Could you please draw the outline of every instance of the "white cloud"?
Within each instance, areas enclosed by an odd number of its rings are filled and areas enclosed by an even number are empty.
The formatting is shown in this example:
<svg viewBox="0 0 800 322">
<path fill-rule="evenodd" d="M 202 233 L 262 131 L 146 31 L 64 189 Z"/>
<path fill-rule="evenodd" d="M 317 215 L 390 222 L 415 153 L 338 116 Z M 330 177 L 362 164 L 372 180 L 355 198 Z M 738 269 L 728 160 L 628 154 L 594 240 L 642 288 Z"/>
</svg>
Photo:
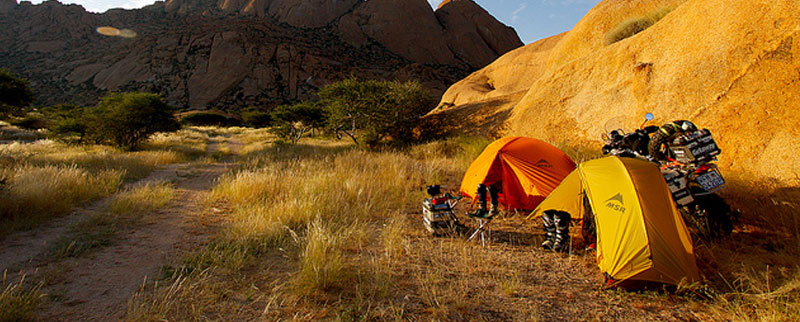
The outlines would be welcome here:
<svg viewBox="0 0 800 322">
<path fill-rule="evenodd" d="M 602 1 L 603 0 L 542 0 L 542 3 L 548 5 L 552 6 L 555 5 L 567 6 L 588 4 L 595 5 Z"/>
<path fill-rule="evenodd" d="M 519 6 L 512 14 L 512 23 L 516 23 L 519 17 L 519 14 L 527 8 L 527 3 L 523 3 L 519 5 Z"/>
</svg>

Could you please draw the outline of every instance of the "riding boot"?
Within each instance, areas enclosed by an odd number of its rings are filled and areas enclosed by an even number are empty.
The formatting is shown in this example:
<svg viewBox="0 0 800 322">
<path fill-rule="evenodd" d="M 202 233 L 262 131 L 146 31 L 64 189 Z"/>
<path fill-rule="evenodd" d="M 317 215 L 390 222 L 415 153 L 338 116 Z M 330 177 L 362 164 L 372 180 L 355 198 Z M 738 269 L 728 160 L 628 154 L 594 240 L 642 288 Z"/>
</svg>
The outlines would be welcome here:
<svg viewBox="0 0 800 322">
<path fill-rule="evenodd" d="M 491 209 L 490 216 L 495 216 L 498 212 L 499 200 L 499 187 L 496 185 L 491 185 L 488 189 L 491 201 Z"/>
<path fill-rule="evenodd" d="M 483 213 L 485 213 L 488 211 L 487 206 L 487 187 L 483 184 L 479 184 L 477 187 L 477 196 L 479 208 L 478 210 Z"/>
<path fill-rule="evenodd" d="M 555 243 L 553 249 L 557 252 L 561 252 L 568 251 L 570 246 L 570 241 L 569 228 L 571 217 L 569 213 L 559 211 L 555 215 L 555 226 L 556 230 L 555 235 Z"/>
<path fill-rule="evenodd" d="M 543 225 L 546 233 L 546 237 L 541 246 L 543 248 L 547 250 L 552 250 L 555 243 L 556 233 L 556 227 L 555 223 L 554 214 L 552 211 L 548 210 L 543 212 L 542 217 Z"/>
</svg>

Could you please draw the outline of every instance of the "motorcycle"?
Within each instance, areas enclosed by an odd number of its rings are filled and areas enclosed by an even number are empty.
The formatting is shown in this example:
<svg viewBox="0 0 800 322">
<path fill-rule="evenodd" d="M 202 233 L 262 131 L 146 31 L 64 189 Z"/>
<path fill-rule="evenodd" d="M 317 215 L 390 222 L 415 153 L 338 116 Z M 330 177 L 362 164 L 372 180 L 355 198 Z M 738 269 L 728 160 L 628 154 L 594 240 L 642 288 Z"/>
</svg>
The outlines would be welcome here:
<svg viewBox="0 0 800 322">
<path fill-rule="evenodd" d="M 648 161 L 652 161 L 649 155 L 648 148 L 650 140 L 650 135 L 658 131 L 658 126 L 645 126 L 648 121 L 654 119 L 654 115 L 648 112 L 645 116 L 645 120 L 640 127 L 632 132 L 628 133 L 618 127 L 611 127 L 608 125 L 617 120 L 613 119 L 605 124 L 606 132 L 602 136 L 605 143 L 602 149 L 603 155 L 609 155 L 642 159 Z"/>
<path fill-rule="evenodd" d="M 603 154 L 624 157 L 634 157 L 653 162 L 658 164 L 675 202 L 690 230 L 695 237 L 702 239 L 712 239 L 724 237 L 731 233 L 733 228 L 733 221 L 738 215 L 716 192 L 725 187 L 726 183 L 717 166 L 713 162 L 721 152 L 708 129 L 699 130 L 691 122 L 683 121 L 686 127 L 678 131 L 665 131 L 657 126 L 644 126 L 655 117 L 651 113 L 647 113 L 641 126 L 633 132 L 625 133 L 620 129 L 612 130 L 602 136 L 605 141 Z"/>
</svg>

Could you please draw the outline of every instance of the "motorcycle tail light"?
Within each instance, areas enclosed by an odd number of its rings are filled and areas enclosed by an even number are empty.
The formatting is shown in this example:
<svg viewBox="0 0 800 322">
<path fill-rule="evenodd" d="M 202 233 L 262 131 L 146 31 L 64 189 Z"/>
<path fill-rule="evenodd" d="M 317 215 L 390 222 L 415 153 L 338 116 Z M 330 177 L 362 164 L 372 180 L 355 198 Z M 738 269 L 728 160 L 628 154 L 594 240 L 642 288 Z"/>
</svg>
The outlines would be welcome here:
<svg viewBox="0 0 800 322">
<path fill-rule="evenodd" d="M 707 164 L 705 165 L 701 165 L 695 172 L 695 174 L 701 174 L 707 172 L 710 168 L 711 170 L 712 166 Z"/>
</svg>

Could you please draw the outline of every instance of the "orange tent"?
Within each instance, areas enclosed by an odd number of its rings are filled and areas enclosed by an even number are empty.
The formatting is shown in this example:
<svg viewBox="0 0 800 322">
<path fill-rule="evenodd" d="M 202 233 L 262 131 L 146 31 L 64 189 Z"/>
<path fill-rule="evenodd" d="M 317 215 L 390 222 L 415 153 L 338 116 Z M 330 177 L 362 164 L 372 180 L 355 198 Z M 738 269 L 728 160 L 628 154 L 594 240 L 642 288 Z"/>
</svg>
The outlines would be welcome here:
<svg viewBox="0 0 800 322">
<path fill-rule="evenodd" d="M 482 153 L 475 159 L 466 172 L 460 188 L 461 195 L 476 199 L 477 184 L 491 185 L 498 182 L 502 182 L 502 189 L 499 198 L 499 203 L 509 209 L 533 209 L 551 193 L 560 183 L 567 176 L 576 168 L 575 163 L 559 149 L 543 141 L 525 137 L 506 137 L 495 141 L 486 147 Z"/>
</svg>

